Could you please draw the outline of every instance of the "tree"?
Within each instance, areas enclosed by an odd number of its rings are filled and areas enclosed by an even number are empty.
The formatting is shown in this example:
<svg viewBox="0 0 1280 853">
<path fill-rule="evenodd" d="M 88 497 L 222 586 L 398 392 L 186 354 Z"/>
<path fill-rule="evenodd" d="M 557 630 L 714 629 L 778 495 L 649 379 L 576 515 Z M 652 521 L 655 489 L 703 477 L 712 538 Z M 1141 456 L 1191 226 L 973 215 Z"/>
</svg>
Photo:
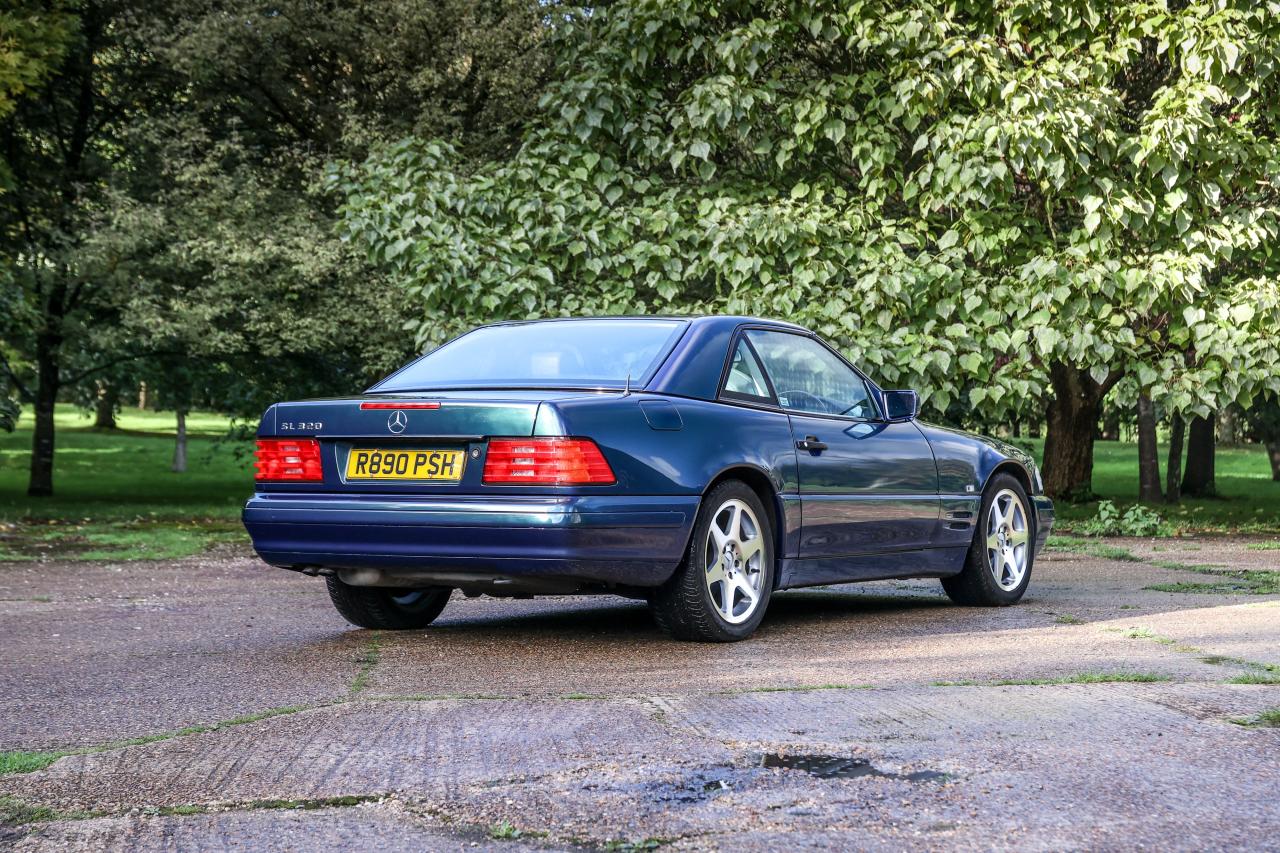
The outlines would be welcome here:
<svg viewBox="0 0 1280 853">
<path fill-rule="evenodd" d="M 1163 499 L 1160 477 L 1156 430 L 1157 420 L 1154 406 L 1148 394 L 1143 393 L 1138 396 L 1137 409 L 1139 472 L 1139 499 L 1143 501 L 1159 501 Z"/>
<path fill-rule="evenodd" d="M 1165 498 L 1168 503 L 1175 504 L 1180 503 L 1183 449 L 1185 433 L 1185 421 L 1179 413 L 1175 412 L 1170 415 L 1170 443 L 1167 457 Z"/>
<path fill-rule="evenodd" d="M 0 119 L 15 111 L 19 102 L 41 87 L 60 63 L 76 30 L 76 21 L 69 3 L 33 3 L 18 1 L 0 11 Z"/>
<path fill-rule="evenodd" d="M 790 5 L 638 0 L 615 3 L 568 21 L 559 39 L 558 79 L 543 98 L 541 118 L 515 158 L 476 165 L 446 143 L 415 138 L 387 146 L 362 163 L 335 168 L 331 184 L 344 200 L 345 229 L 419 301 L 418 338 L 431 343 L 485 318 L 625 311 L 737 311 L 786 317 L 816 327 L 889 385 L 915 385 L 936 415 L 960 397 L 990 417 L 1009 416 L 1023 401 L 1048 396 L 1045 487 L 1054 497 L 1087 497 L 1101 400 L 1128 374 L 1166 410 L 1204 412 L 1275 381 L 1275 357 L 1252 347 L 1248 327 L 1275 323 L 1276 143 L 1280 16 L 1252 3 L 1131 4 L 811 3 Z"/>
<path fill-rule="evenodd" d="M 1188 439 L 1186 464 L 1180 490 L 1182 494 L 1194 497 L 1212 497 L 1216 495 L 1215 472 L 1215 418 L 1196 416 L 1190 423 Z"/>
<path fill-rule="evenodd" d="M 541 40 L 549 7 L 536 1 L 422 4 L 406 0 L 333 4 L 288 0 L 268 6 L 243 0 L 197 0 L 173 15 L 172 5 L 146 0 L 83 0 L 45 18 L 21 5 L 0 22 L 22 24 L 0 49 L 0 148 L 10 179 L 0 195 L 0 257 L 7 258 L 3 362 L 5 381 L 35 406 L 35 423 L 29 495 L 52 494 L 55 402 L 128 362 L 179 357 L 173 341 L 202 338 L 183 369 L 245 367 L 255 351 L 258 359 L 226 404 L 238 412 L 273 395 L 357 382 L 386 363 L 386 354 L 359 365 L 369 348 L 350 337 L 372 330 L 366 322 L 381 308 L 379 333 L 365 338 L 374 347 L 401 335 L 398 301 L 369 286 L 378 278 L 333 236 L 330 201 L 313 191 L 324 158 L 360 155 L 383 134 L 447 134 L 462 150 L 496 154 L 512 145 L 548 67 Z M 193 327 L 142 330 L 136 320 L 150 312 Z M 58 31 L 66 33 L 63 46 L 11 51 L 11 44 L 55 44 Z M 224 209 L 191 197 L 195 186 L 206 188 Z M 248 199 L 271 202 L 265 209 L 249 209 Z M 212 357 L 234 359 L 216 364 L 196 363 Z M 235 242 L 214 245 L 214 232 Z M 231 221 L 195 217 L 233 214 Z M 276 371 L 255 383 L 259 370 Z M 334 351 L 350 339 L 351 352 Z"/>
<path fill-rule="evenodd" d="M 91 365 L 72 373 L 65 372 L 65 346 L 119 299 L 120 294 L 103 285 L 85 249 L 99 218 L 111 202 L 111 178 L 115 172 L 137 162 L 141 153 L 124 142 L 128 122 L 138 115 L 172 105 L 172 80 L 151 61 L 143 36 L 153 8 L 144 2 L 122 2 L 68 4 L 65 48 L 47 53 L 51 66 L 0 121 L 0 145 L 8 172 L 7 192 L 0 195 L 0 252 L 8 261 L 22 327 L 8 330 L 20 350 L 29 354 L 34 376 L 30 385 L 10 369 L 9 378 L 36 410 L 28 494 L 43 497 L 53 492 L 54 405 L 62 389 L 92 376 L 99 365 Z"/>
</svg>

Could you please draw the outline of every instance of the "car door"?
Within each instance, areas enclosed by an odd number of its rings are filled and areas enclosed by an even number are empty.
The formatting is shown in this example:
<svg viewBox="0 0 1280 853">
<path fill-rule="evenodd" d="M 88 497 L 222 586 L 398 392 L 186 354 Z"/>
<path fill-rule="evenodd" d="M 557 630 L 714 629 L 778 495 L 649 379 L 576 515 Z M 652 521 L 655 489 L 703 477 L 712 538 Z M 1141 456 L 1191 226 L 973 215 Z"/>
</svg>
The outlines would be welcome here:
<svg viewBox="0 0 1280 853">
<path fill-rule="evenodd" d="M 750 329 L 744 333 L 760 361 L 782 408 L 787 412 L 797 449 L 799 489 L 802 513 L 799 559 L 829 559 L 929 547 L 940 512 L 937 467 L 928 441 L 912 421 L 885 421 L 869 383 L 828 346 L 811 336 L 778 330 Z"/>
</svg>

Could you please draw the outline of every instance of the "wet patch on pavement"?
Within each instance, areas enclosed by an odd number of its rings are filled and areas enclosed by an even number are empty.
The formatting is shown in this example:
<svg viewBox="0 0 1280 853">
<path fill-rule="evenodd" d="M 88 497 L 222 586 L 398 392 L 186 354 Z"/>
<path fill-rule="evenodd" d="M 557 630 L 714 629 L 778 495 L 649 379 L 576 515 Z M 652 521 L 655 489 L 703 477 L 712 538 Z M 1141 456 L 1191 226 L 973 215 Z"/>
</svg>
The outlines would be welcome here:
<svg viewBox="0 0 1280 853">
<path fill-rule="evenodd" d="M 924 770 L 907 773 L 882 772 L 867 759 L 825 754 L 801 753 L 796 754 L 770 752 L 761 757 L 761 767 L 801 771 L 822 779 L 851 779 L 871 776 L 892 779 L 900 779 L 910 782 L 938 781 L 949 778 L 948 774 L 935 771 Z"/>
</svg>

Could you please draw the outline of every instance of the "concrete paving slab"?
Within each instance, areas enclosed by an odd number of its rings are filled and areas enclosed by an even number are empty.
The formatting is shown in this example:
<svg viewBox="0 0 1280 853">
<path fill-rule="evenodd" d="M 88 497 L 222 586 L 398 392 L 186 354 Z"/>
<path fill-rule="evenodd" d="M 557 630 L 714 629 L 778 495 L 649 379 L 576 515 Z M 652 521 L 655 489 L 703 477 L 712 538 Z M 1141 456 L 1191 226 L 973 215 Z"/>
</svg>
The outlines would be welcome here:
<svg viewBox="0 0 1280 853">
<path fill-rule="evenodd" d="M 270 569 L 243 556 L 230 559 L 198 559 L 171 564 L 105 563 L 0 564 L 0 643 L 5 651 L 0 667 L 0 749 L 49 747 L 100 743 L 223 720 L 273 707 L 324 702 L 343 697 L 359 668 L 364 639 L 349 632 L 312 579 Z"/>
<path fill-rule="evenodd" d="M 705 762 L 723 760 L 723 747 L 680 736 L 654 720 L 652 711 L 637 703 L 563 699 L 559 700 L 494 700 L 355 702 L 311 710 L 211 732 L 95 753 L 63 757 L 43 771 L 0 778 L 0 795 L 65 811 L 208 804 L 276 799 L 297 800 L 410 792 L 448 796 L 464 785 L 547 775 L 580 767 L 637 760 L 674 751 Z"/>
</svg>

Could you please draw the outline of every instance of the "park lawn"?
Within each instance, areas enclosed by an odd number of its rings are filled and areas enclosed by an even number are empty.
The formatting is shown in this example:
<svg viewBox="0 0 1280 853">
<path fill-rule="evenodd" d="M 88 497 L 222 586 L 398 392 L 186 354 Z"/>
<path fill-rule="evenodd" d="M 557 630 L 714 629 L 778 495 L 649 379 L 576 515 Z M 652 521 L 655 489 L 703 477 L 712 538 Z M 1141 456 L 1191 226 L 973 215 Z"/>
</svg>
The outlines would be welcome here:
<svg viewBox="0 0 1280 853">
<path fill-rule="evenodd" d="M 31 437 L 31 412 L 25 411 L 14 434 L 0 433 L 0 560 L 81 559 L 167 559 L 198 553 L 215 542 L 248 542 L 237 515 L 253 487 L 251 442 L 227 438 L 231 421 L 213 413 L 195 413 L 189 416 L 189 471 L 180 475 L 170 471 L 176 422 L 171 412 L 123 411 L 117 432 L 97 432 L 79 408 L 59 405 L 54 498 L 28 498 L 25 494 Z M 1280 483 L 1271 481 L 1269 463 L 1261 446 L 1219 449 L 1215 463 L 1220 499 L 1186 500 L 1180 506 L 1153 505 L 1175 532 L 1219 532 L 1280 533 Z M 1094 490 L 1121 507 L 1135 503 L 1137 488 L 1136 446 L 1130 443 L 1100 441 L 1095 444 Z M 1096 513 L 1096 503 L 1069 505 L 1058 502 L 1061 532 Z"/>
<path fill-rule="evenodd" d="M 1218 447 L 1215 458 L 1215 479 L 1219 497 L 1211 499 L 1184 498 L 1177 507 L 1155 502 L 1149 506 L 1180 532 L 1235 532 L 1269 534 L 1280 533 L 1280 482 L 1272 481 L 1269 461 L 1264 448 L 1259 445 L 1244 445 L 1237 447 Z M 1093 489 L 1101 497 L 1123 507 L 1137 502 L 1138 481 L 1136 444 L 1116 441 L 1096 441 Z M 1096 513 L 1097 503 L 1067 504 L 1058 501 L 1056 508 L 1063 532 L 1070 528 L 1072 522 L 1087 519 Z M 1166 473 L 1167 447 L 1162 445 L 1160 451 L 1162 483 Z M 1041 455 L 1041 445 L 1036 443 L 1037 458 Z"/>
<path fill-rule="evenodd" d="M 230 423 L 226 417 L 200 412 L 188 417 L 188 471 L 180 475 L 170 471 L 176 428 L 174 413 L 124 410 L 117 431 L 97 431 L 76 406 L 59 405 L 56 415 L 55 495 L 51 498 L 31 498 L 26 495 L 32 424 L 30 410 L 24 411 L 14 434 L 0 433 L 0 559 L 36 560 L 44 558 L 123 559 L 162 559 L 197 554 L 215 541 L 247 541 L 238 519 L 240 509 L 253 488 L 251 442 L 227 438 Z"/>
</svg>

